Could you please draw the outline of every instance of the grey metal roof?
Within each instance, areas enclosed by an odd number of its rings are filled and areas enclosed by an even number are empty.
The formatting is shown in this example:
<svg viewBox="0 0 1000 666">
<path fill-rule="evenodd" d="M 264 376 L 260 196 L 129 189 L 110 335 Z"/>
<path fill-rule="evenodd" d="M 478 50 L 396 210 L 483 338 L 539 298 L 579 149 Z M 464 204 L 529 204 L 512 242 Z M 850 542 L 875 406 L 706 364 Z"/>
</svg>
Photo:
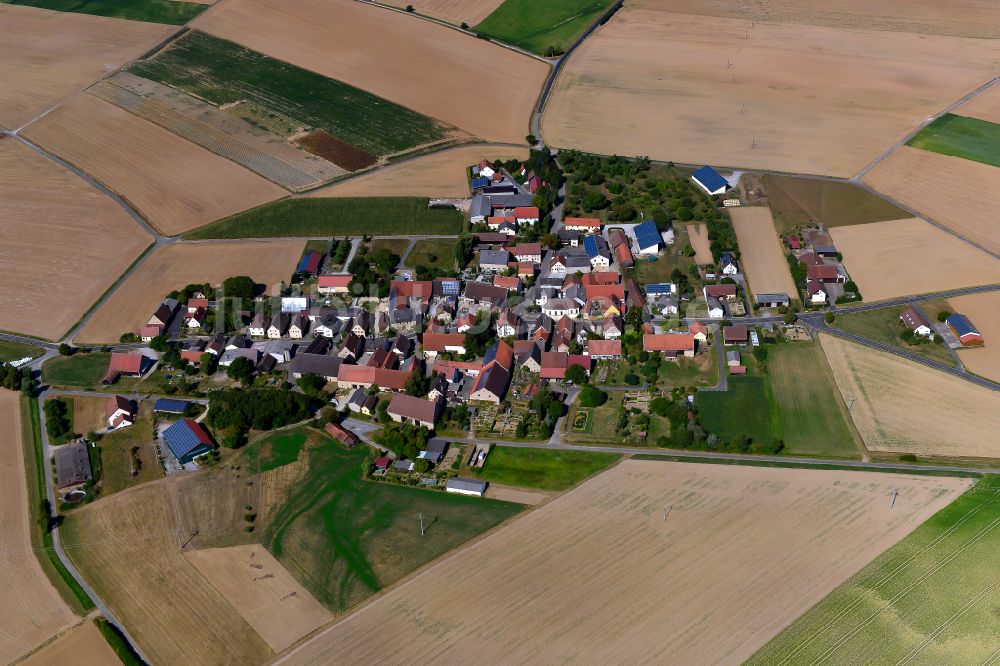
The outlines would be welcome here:
<svg viewBox="0 0 1000 666">
<path fill-rule="evenodd" d="M 480 265 L 506 265 L 510 260 L 510 253 L 505 250 L 481 250 L 479 260 Z"/>
<path fill-rule="evenodd" d="M 447 489 L 461 490 L 481 493 L 486 491 L 487 483 L 483 481 L 459 477 L 454 477 L 449 479 L 446 485 Z"/>
</svg>

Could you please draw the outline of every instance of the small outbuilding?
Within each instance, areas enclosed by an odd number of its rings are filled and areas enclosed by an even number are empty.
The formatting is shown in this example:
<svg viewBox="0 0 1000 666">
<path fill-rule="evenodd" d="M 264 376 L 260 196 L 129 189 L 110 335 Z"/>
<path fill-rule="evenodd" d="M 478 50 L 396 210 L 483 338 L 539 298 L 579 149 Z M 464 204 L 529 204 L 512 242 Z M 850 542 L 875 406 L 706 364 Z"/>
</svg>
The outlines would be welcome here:
<svg viewBox="0 0 1000 666">
<path fill-rule="evenodd" d="M 459 477 L 453 477 L 447 481 L 445 488 L 447 492 L 481 497 L 485 492 L 488 486 L 487 482 L 478 480 Z"/>
</svg>

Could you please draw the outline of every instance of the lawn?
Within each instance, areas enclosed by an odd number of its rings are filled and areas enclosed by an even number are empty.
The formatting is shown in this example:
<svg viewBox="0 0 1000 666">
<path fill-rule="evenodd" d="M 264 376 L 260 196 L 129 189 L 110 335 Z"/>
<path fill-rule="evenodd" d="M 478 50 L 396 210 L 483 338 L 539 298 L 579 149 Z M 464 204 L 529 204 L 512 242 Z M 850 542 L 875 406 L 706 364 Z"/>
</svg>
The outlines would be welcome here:
<svg viewBox="0 0 1000 666">
<path fill-rule="evenodd" d="M 542 55 L 561 53 L 612 5 L 612 0 L 505 0 L 497 9 L 475 27 L 476 32 Z"/>
<path fill-rule="evenodd" d="M 670 387 L 691 386 L 698 387 L 715 385 L 718 381 L 718 375 L 716 355 L 713 349 L 692 358 L 682 357 L 674 361 L 662 360 L 658 372 L 657 385 L 661 387 Z M 609 386 L 622 386 L 626 385 L 624 377 L 631 372 L 640 378 L 640 385 L 646 383 L 646 377 L 640 372 L 643 364 L 634 364 L 623 360 L 614 363 L 611 367 L 606 378 L 603 383 Z"/>
<path fill-rule="evenodd" d="M 286 136 L 296 130 L 281 118 L 324 131 L 355 147 L 377 156 L 404 151 L 419 145 L 445 138 L 449 129 L 432 119 L 354 87 L 261 54 L 228 41 L 199 32 L 192 32 L 168 48 L 129 67 L 130 72 L 181 90 L 216 105 L 240 103 L 257 123 L 267 122 L 275 132 Z"/>
<path fill-rule="evenodd" d="M 914 663 L 937 664 L 992 664 L 1000 652 L 1000 634 L 997 630 L 998 586 L 997 572 L 1000 562 L 1000 479 L 988 476 L 871 563 L 785 629 L 748 660 L 747 664 L 821 663 L 834 665 Z"/>
<path fill-rule="evenodd" d="M 907 144 L 920 149 L 970 160 L 994 166 L 1000 166 L 1000 124 L 979 119 L 951 114 L 945 114 L 917 133 Z"/>
<path fill-rule="evenodd" d="M 574 404 L 566 418 L 566 423 L 569 424 L 570 430 L 564 434 L 564 440 L 581 443 L 613 443 L 621 444 L 621 439 L 616 432 L 616 427 L 619 409 L 623 403 L 624 391 L 608 391 L 609 398 L 605 404 L 595 408 L 584 408 L 591 413 L 589 430 L 585 433 L 571 431 L 571 425 L 579 408 Z"/>
<path fill-rule="evenodd" d="M 386 249 L 398 256 L 402 257 L 402 256 L 409 244 L 409 239 L 376 239 L 371 242 L 371 251 L 374 252 L 381 249 Z"/>
<path fill-rule="evenodd" d="M 0 0 L 4 3 L 34 7 L 58 11 L 62 11 L 173 25 L 183 25 L 208 8 L 207 4 L 174 0 Z"/>
<path fill-rule="evenodd" d="M 910 214 L 866 190 L 852 184 L 788 176 L 767 175 L 762 177 L 768 204 L 773 216 L 776 230 L 782 235 L 789 233 L 799 226 L 820 223 L 826 228 L 908 218 Z"/>
<path fill-rule="evenodd" d="M 26 357 L 37 358 L 45 352 L 42 348 L 19 342 L 4 340 L 0 340 L 0 362 L 6 362 L 18 360 Z"/>
<path fill-rule="evenodd" d="M 291 488 L 286 503 L 274 512 L 262 532 L 263 543 L 285 567 L 327 607 L 340 612 L 354 605 L 422 565 L 520 512 L 521 505 L 384 483 L 364 481 L 360 472 L 371 454 L 365 446 L 348 450 L 324 435 L 321 444 L 307 448 L 308 471 L 303 479 Z M 423 516 L 426 533 L 421 537 L 419 515 Z M 304 440 L 308 435 L 303 430 L 291 431 Z"/>
<path fill-rule="evenodd" d="M 707 432 L 714 434 L 727 441 L 732 441 L 747 435 L 754 442 L 769 443 L 782 438 L 781 421 L 766 380 L 762 377 L 750 377 L 730 376 L 728 382 L 728 390 L 724 392 L 697 392 L 696 399 L 700 422 Z"/>
<path fill-rule="evenodd" d="M 605 469 L 619 460 L 621 455 L 608 453 L 573 451 L 563 451 L 497 446 L 492 449 L 483 468 L 475 472 L 479 478 L 500 484 L 554 491 L 562 491 Z"/>
<path fill-rule="evenodd" d="M 948 349 L 942 344 L 929 342 L 913 345 L 906 343 L 900 336 L 905 329 L 898 315 L 904 308 L 891 307 L 877 310 L 846 314 L 838 313 L 833 326 L 846 332 L 887 344 L 953 367 L 957 364 Z M 921 307 L 928 319 L 933 321 L 938 311 Z"/>
<path fill-rule="evenodd" d="M 454 252 L 456 241 L 452 239 L 426 239 L 417 241 L 406 259 L 406 265 L 414 269 L 421 266 L 430 269 L 438 269 L 452 272 L 455 268 L 455 256 Z"/>
<path fill-rule="evenodd" d="M 246 211 L 205 226 L 186 235 L 188 239 L 284 237 L 306 237 L 360 235 L 389 235 L 410 236 L 418 234 L 441 235 L 456 235 L 462 230 L 463 214 L 454 208 L 427 208 L 428 199 L 417 197 L 362 197 L 358 198 L 305 198 L 287 199 Z"/>
<path fill-rule="evenodd" d="M 110 360 L 110 353 L 104 352 L 97 352 L 85 353 L 79 352 L 70 356 L 61 356 L 47 361 L 42 367 L 42 381 L 47 384 L 70 387 L 93 387 L 99 384 L 107 371 Z"/>
<path fill-rule="evenodd" d="M 151 408 L 146 402 L 140 409 L 140 416 L 132 426 L 105 434 L 97 444 L 100 454 L 102 477 L 100 493 L 102 497 L 107 496 L 133 486 L 163 477 L 164 473 L 158 461 L 153 434 L 152 415 Z"/>
<path fill-rule="evenodd" d="M 784 434 L 785 454 L 857 458 L 861 449 L 861 441 L 850 420 L 822 351 L 816 343 L 789 343 L 769 346 L 767 380 L 781 423 L 785 424 Z"/>
<path fill-rule="evenodd" d="M 686 243 L 678 240 L 673 246 L 667 246 L 667 250 L 654 261 L 649 261 L 645 259 L 636 258 L 635 269 L 639 282 L 642 286 L 651 283 L 668 282 L 673 271 L 677 269 L 690 278 L 690 268 L 696 264 L 694 258 L 683 255 L 681 251 Z"/>
</svg>

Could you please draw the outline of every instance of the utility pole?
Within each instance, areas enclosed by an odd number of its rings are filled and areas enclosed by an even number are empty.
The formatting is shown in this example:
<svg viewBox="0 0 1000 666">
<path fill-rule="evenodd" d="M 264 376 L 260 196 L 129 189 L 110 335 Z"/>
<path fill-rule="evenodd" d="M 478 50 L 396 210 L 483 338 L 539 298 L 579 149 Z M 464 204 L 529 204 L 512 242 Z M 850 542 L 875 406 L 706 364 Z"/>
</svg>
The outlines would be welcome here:
<svg viewBox="0 0 1000 666">
<path fill-rule="evenodd" d="M 894 508 L 894 506 L 896 499 L 898 495 L 898 489 L 894 487 L 891 491 L 891 504 L 890 508 Z"/>
<path fill-rule="evenodd" d="M 420 526 L 421 536 L 425 535 L 424 518 L 422 511 L 419 515 Z"/>
<path fill-rule="evenodd" d="M 664 515 L 664 522 L 666 522 L 668 516 L 672 509 L 672 505 L 671 505 L 665 510 Z"/>
</svg>

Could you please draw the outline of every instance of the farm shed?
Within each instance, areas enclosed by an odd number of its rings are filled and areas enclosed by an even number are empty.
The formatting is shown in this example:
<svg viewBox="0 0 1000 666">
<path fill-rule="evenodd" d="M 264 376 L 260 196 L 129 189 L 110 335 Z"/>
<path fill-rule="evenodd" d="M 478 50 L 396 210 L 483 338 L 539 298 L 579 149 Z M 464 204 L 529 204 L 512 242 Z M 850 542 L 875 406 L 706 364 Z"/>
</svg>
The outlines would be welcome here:
<svg viewBox="0 0 1000 666">
<path fill-rule="evenodd" d="M 191 403 L 189 401 L 183 400 L 164 398 L 160 398 L 155 401 L 153 407 L 154 411 L 164 413 L 183 414 Z"/>
<path fill-rule="evenodd" d="M 112 352 L 108 370 L 102 381 L 103 384 L 113 384 L 122 375 L 131 375 L 140 376 L 146 372 L 153 363 L 153 360 L 141 354 L 136 354 L 117 352 Z"/>
<path fill-rule="evenodd" d="M 88 445 L 86 441 L 79 439 L 55 449 L 54 455 L 56 471 L 56 482 L 59 490 L 70 490 L 82 486 L 93 478 L 88 452 Z"/>
<path fill-rule="evenodd" d="M 981 334 L 966 316 L 958 313 L 954 313 L 946 319 L 946 323 L 959 340 L 963 346 L 979 346 L 985 344 Z"/>
<path fill-rule="evenodd" d="M 458 477 L 452 477 L 446 484 L 445 488 L 447 492 L 476 496 L 483 496 L 488 484 L 483 481 Z"/>
<path fill-rule="evenodd" d="M 659 251 L 659 247 L 662 239 L 658 230 L 655 224 L 652 220 L 648 220 L 634 227 L 634 231 L 639 248 L 639 254 L 642 256 L 655 256 Z"/>
<path fill-rule="evenodd" d="M 439 417 L 442 410 L 443 404 L 440 400 L 429 400 L 400 393 L 395 393 L 392 398 L 387 409 L 389 415 L 396 423 L 407 423 L 411 422 L 416 425 L 420 425 L 432 429 Z"/>
<path fill-rule="evenodd" d="M 315 275 L 319 270 L 323 256 L 319 253 L 314 251 L 306 254 L 301 259 L 297 269 L 297 273 L 305 273 L 311 275 Z"/>
<path fill-rule="evenodd" d="M 189 418 L 184 418 L 165 429 L 162 434 L 165 443 L 181 465 L 191 462 L 194 458 L 210 451 L 215 447 L 208 434 L 200 424 Z"/>
<path fill-rule="evenodd" d="M 728 181 L 723 177 L 712 167 L 706 165 L 696 170 L 692 175 L 692 178 L 696 184 L 700 186 L 704 191 L 710 195 L 722 194 L 730 187 Z"/>
<path fill-rule="evenodd" d="M 764 293 L 760 294 L 756 294 L 755 298 L 758 306 L 761 307 L 773 307 L 788 306 L 790 300 L 788 295 L 783 293 Z"/>
<path fill-rule="evenodd" d="M 643 349 L 648 352 L 659 352 L 670 358 L 675 358 L 679 355 L 694 356 L 696 347 L 696 341 L 694 335 L 690 333 L 669 333 L 665 334 L 644 334 L 643 339 Z"/>
<path fill-rule="evenodd" d="M 339 424 L 333 422 L 326 424 L 325 431 L 347 447 L 353 447 L 359 440 L 355 434 Z"/>
<path fill-rule="evenodd" d="M 343 293 L 347 293 L 351 281 L 354 277 L 349 274 L 339 274 L 337 275 L 325 275 L 319 276 L 317 284 L 317 290 L 320 294 Z"/>
</svg>

